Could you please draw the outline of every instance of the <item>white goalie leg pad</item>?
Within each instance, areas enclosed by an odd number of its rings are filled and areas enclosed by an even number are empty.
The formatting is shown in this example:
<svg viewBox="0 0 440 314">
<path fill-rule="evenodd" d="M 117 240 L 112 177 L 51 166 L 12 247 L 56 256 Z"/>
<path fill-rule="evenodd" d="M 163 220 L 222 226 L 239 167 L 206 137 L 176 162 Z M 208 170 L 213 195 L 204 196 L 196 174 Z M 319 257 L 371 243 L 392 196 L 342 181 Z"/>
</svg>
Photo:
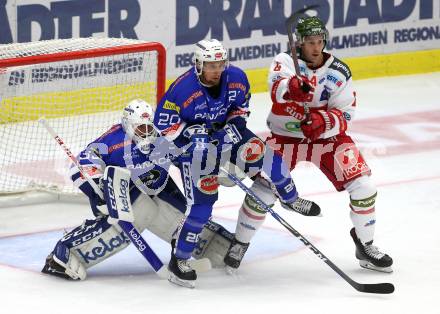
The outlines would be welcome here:
<svg viewBox="0 0 440 314">
<path fill-rule="evenodd" d="M 172 238 L 180 223 L 184 218 L 185 215 L 171 205 L 158 197 L 151 198 L 147 195 L 141 194 L 133 205 L 134 216 L 135 216 L 134 224 L 140 232 L 146 229 L 170 244 Z"/>
<path fill-rule="evenodd" d="M 227 253 L 231 243 L 234 235 L 222 226 L 215 222 L 209 220 L 199 235 L 199 240 L 194 251 L 193 250 L 192 256 L 197 259 L 208 258 L 210 261 L 213 268 L 221 268 L 226 267 L 223 260 Z"/>
<path fill-rule="evenodd" d="M 376 218 L 375 211 L 375 202 L 377 194 L 377 190 L 375 186 L 371 181 L 370 176 L 362 176 L 349 183 L 345 186 L 350 195 L 350 217 L 355 228 L 356 234 L 360 241 L 364 244 L 373 240 L 375 231 Z"/>
<path fill-rule="evenodd" d="M 75 280 L 85 280 L 87 276 L 86 268 L 75 255 L 71 253 L 69 249 L 65 246 L 63 244 L 59 243 L 55 249 L 53 253 L 53 259 L 57 264 L 61 265 L 64 269 L 65 274 L 69 276 Z"/>
<path fill-rule="evenodd" d="M 129 239 L 118 225 L 112 225 L 108 223 L 106 217 L 100 217 L 95 220 L 86 220 L 83 224 L 64 235 L 60 242 L 65 245 L 84 267 L 86 269 L 87 269 L 99 263 L 120 251 L 126 247 L 131 243 Z"/>
</svg>

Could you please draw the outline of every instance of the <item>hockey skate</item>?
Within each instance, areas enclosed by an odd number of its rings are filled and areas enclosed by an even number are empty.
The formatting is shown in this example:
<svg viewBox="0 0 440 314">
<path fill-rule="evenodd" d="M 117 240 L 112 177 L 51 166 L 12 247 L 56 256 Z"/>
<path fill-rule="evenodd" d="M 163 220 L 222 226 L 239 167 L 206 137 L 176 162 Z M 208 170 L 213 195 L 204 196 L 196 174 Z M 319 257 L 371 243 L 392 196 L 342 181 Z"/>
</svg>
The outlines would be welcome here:
<svg viewBox="0 0 440 314">
<path fill-rule="evenodd" d="M 195 270 L 193 270 L 189 262 L 189 260 L 185 259 L 181 259 L 177 258 L 173 253 L 172 255 L 168 267 L 169 272 L 169 276 L 168 280 L 172 283 L 185 287 L 190 288 L 195 288 L 195 280 L 197 279 L 197 275 Z"/>
<path fill-rule="evenodd" d="M 355 232 L 355 228 L 352 228 L 350 233 L 356 246 L 356 257 L 359 261 L 360 266 L 367 269 L 374 270 L 382 272 L 389 273 L 393 272 L 391 267 L 393 263 L 392 258 L 388 255 L 379 251 L 379 250 L 376 246 L 372 245 L 373 241 L 367 242 L 364 246 L 358 238 Z"/>
<path fill-rule="evenodd" d="M 45 265 L 41 271 L 42 273 L 58 277 L 69 280 L 80 280 L 80 278 L 74 278 L 66 273 L 66 268 L 55 261 L 53 257 L 53 253 L 51 253 L 46 259 Z"/>
<path fill-rule="evenodd" d="M 282 207 L 288 210 L 293 211 L 305 216 L 322 216 L 320 207 L 315 202 L 311 201 L 298 197 L 293 203 L 288 203 L 280 201 Z"/>
<path fill-rule="evenodd" d="M 228 274 L 233 274 L 238 267 L 239 267 L 242 260 L 249 246 L 249 243 L 243 243 L 235 239 L 235 237 L 234 237 L 229 248 L 227 253 L 224 259 L 224 263 L 226 264 L 226 268 L 225 269 Z"/>
</svg>

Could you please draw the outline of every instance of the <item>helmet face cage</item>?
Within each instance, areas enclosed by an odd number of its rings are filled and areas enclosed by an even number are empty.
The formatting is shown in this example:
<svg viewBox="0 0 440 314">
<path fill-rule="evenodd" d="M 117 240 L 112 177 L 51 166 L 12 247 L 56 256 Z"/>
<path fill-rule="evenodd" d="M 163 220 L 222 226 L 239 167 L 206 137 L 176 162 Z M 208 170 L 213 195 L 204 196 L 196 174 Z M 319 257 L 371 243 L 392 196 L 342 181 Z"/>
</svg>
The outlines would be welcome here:
<svg viewBox="0 0 440 314">
<path fill-rule="evenodd" d="M 329 33 L 324 24 L 318 17 L 313 16 L 313 17 L 300 18 L 297 25 L 295 33 L 298 42 L 301 44 L 304 42 L 305 37 L 309 36 L 322 35 L 323 37 L 324 43 L 326 43 L 329 37 Z"/>
<path fill-rule="evenodd" d="M 228 64 L 228 58 L 227 51 L 219 41 L 215 39 L 211 39 L 209 40 L 203 40 L 199 41 L 196 45 L 196 49 L 194 53 L 194 57 L 193 60 L 196 67 L 197 76 L 202 74 L 204 62 L 208 62 L 225 61 L 226 68 Z"/>
<path fill-rule="evenodd" d="M 142 99 L 134 99 L 127 104 L 123 111 L 123 115 L 121 120 L 122 124 L 124 130 L 131 139 L 139 146 L 144 146 L 154 142 L 157 136 L 157 132 L 154 126 L 154 111 L 153 107 Z"/>
</svg>

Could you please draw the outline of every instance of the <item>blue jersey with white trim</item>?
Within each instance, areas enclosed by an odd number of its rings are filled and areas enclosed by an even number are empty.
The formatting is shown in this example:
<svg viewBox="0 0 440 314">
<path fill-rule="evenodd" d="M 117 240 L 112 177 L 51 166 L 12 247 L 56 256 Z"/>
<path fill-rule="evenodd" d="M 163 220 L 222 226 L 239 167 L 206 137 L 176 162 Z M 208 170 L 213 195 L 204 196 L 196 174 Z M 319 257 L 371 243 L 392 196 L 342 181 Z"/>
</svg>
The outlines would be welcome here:
<svg viewBox="0 0 440 314">
<path fill-rule="evenodd" d="M 154 120 L 154 124 L 161 134 L 170 141 L 173 141 L 180 147 L 188 142 L 183 137 L 183 132 L 186 127 L 197 124 L 204 124 L 208 131 L 216 131 L 222 127 L 227 123 L 237 123 L 243 129 L 246 125 L 246 119 L 248 115 L 248 105 L 250 97 L 250 87 L 246 74 L 240 69 L 234 66 L 230 65 L 222 72 L 220 83 L 219 95 L 215 98 L 210 95 L 207 88 L 201 84 L 197 75 L 194 67 L 190 69 L 173 82 L 161 100 L 157 107 Z"/>
<path fill-rule="evenodd" d="M 141 151 L 135 144 L 126 134 L 123 129 L 121 124 L 115 125 L 105 133 L 94 141 L 89 144 L 86 149 L 81 152 L 78 157 L 79 162 L 91 178 L 98 179 L 103 175 L 106 166 L 116 166 L 129 169 L 131 172 L 132 182 L 138 182 L 139 178 L 145 186 L 145 190 L 141 185 L 140 189 L 149 192 L 148 194 L 155 194 L 154 191 L 160 191 L 168 179 L 168 171 L 150 160 L 150 156 L 149 152 L 153 151 L 153 147 L 151 144 L 149 149 Z M 75 186 L 79 187 L 89 198 L 93 192 L 90 185 L 81 175 L 75 165 L 72 169 L 71 176 Z M 161 143 L 160 139 L 157 143 Z"/>
</svg>

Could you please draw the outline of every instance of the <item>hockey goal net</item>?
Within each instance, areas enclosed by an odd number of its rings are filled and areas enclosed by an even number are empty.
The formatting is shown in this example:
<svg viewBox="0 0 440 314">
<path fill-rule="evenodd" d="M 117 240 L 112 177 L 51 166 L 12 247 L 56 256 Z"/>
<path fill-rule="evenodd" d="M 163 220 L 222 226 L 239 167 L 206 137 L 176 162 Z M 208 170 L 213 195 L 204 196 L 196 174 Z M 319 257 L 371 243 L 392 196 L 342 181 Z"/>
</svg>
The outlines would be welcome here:
<svg viewBox="0 0 440 314">
<path fill-rule="evenodd" d="M 165 48 L 160 44 L 134 40 L 101 38 L 82 38 L 80 39 L 54 40 L 19 44 L 0 45 L 0 195 L 37 190 L 74 194 L 78 192 L 73 186 L 69 176 L 70 162 L 64 153 L 47 132 L 37 121 L 41 116 L 45 118 L 70 147 L 73 153 L 77 154 L 90 142 L 102 134 L 113 125 L 119 123 L 123 106 L 135 98 L 141 98 L 155 105 L 164 92 L 165 84 Z"/>
</svg>

